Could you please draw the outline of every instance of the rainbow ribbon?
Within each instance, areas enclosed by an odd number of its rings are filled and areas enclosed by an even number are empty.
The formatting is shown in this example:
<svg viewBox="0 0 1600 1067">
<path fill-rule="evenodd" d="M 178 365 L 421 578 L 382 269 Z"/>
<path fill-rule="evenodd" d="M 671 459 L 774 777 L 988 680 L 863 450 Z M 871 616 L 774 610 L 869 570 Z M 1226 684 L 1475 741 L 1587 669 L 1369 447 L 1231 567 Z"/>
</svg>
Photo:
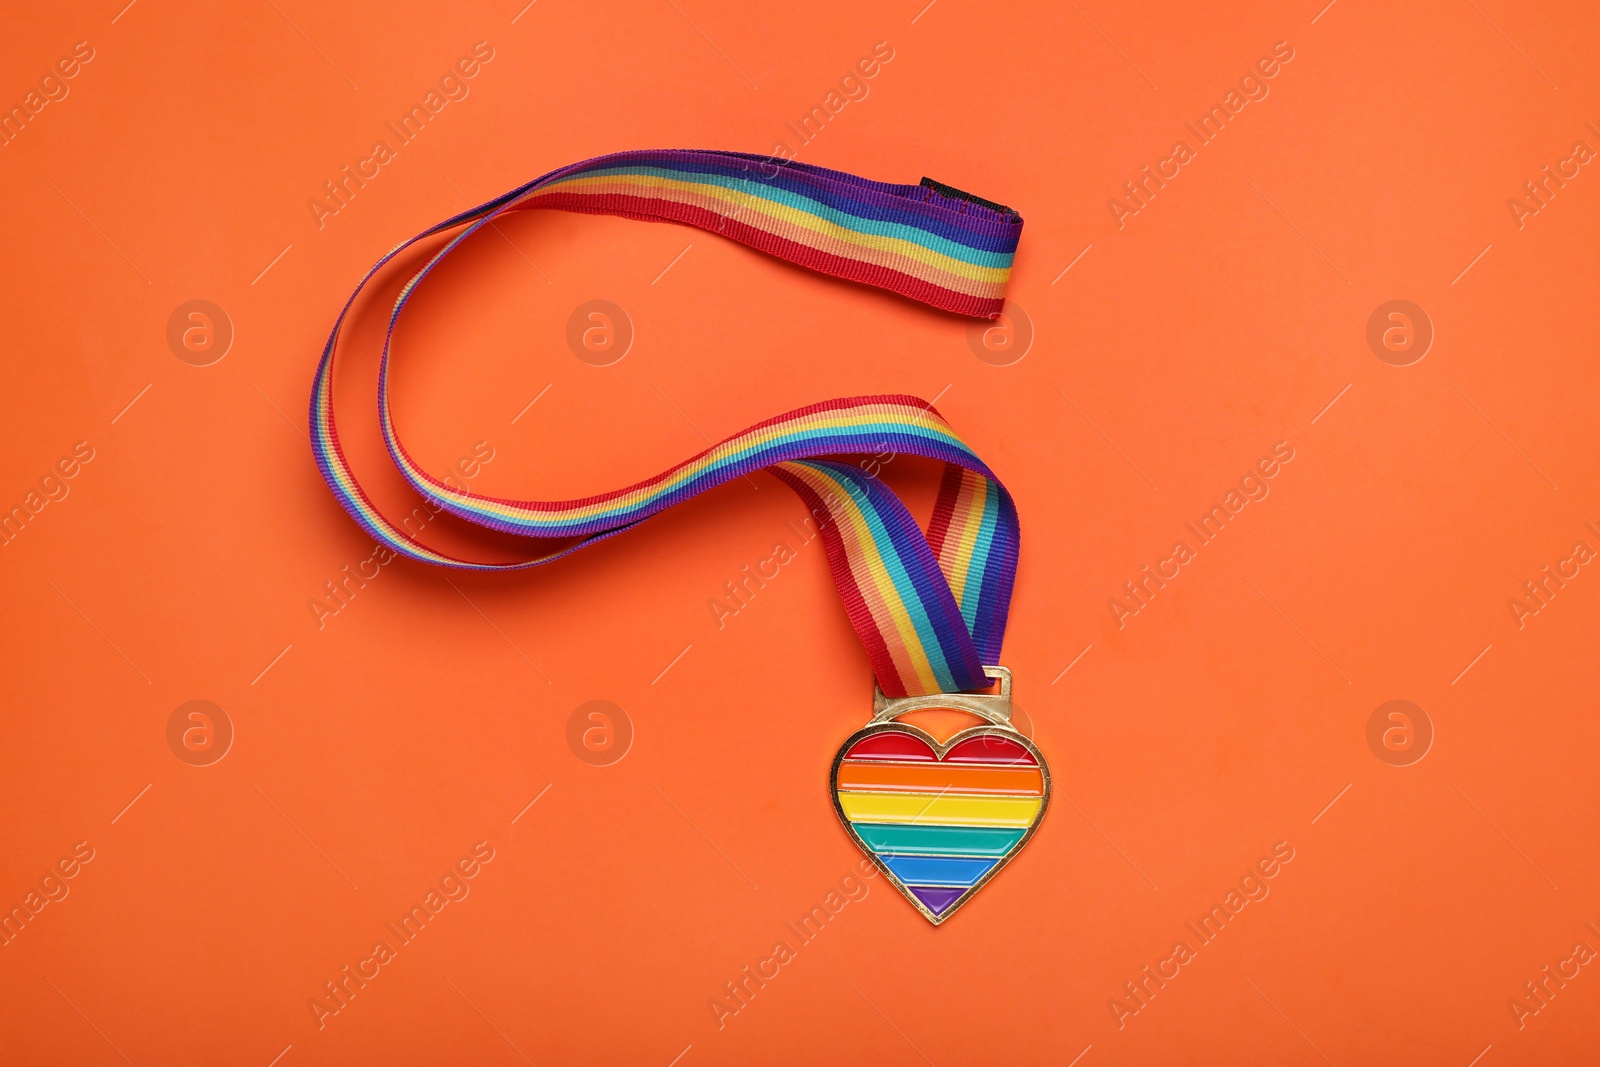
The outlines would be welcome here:
<svg viewBox="0 0 1600 1067">
<path fill-rule="evenodd" d="M 563 502 L 501 499 L 454 488 L 419 467 L 401 443 L 392 416 L 388 386 L 393 332 L 414 290 L 441 260 L 477 231 L 508 211 L 548 208 L 681 223 L 705 229 L 811 269 L 886 289 L 945 310 L 983 319 L 998 316 L 1023 220 L 1013 211 L 928 180 L 917 186 L 887 184 L 773 157 L 730 152 L 663 150 L 616 153 L 564 167 L 436 225 L 391 250 L 368 271 L 341 311 L 322 354 L 310 399 L 312 452 L 331 491 L 360 526 L 395 554 L 446 567 L 495 571 L 542 565 L 624 531 L 677 503 L 750 472 L 768 469 L 797 492 L 818 519 L 836 584 L 885 694 L 895 696 L 984 689 L 990 684 L 981 667 L 998 662 L 1018 556 L 1019 526 L 1012 499 L 998 480 L 929 403 L 905 395 L 866 396 L 815 404 L 754 425 L 655 477 L 613 492 Z M 421 240 L 459 229 L 404 285 L 389 316 L 379 374 L 379 420 L 390 455 L 408 483 L 433 506 L 483 527 L 549 543 L 536 556 L 509 563 L 474 562 L 435 551 L 381 514 L 357 482 L 338 440 L 332 398 L 333 363 L 340 332 L 360 292 L 389 261 Z M 850 456 L 921 455 L 947 464 L 929 530 L 925 536 L 896 495 Z"/>
</svg>

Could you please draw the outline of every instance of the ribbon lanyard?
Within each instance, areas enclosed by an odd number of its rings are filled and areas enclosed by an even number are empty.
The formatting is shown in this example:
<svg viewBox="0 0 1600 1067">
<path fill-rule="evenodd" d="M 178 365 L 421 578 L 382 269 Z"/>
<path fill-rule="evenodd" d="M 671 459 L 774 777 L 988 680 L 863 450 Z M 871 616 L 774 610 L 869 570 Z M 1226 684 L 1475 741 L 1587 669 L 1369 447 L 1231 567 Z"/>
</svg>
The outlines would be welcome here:
<svg viewBox="0 0 1600 1067">
<path fill-rule="evenodd" d="M 394 331 L 415 289 L 441 261 L 483 226 L 507 212 L 544 208 L 682 223 L 716 233 L 801 266 L 892 291 L 947 311 L 981 319 L 998 316 L 1023 221 L 1014 211 L 926 179 L 918 186 L 881 183 L 776 157 L 719 151 L 656 150 L 615 153 L 559 169 L 427 229 L 384 255 L 362 279 L 335 322 L 316 373 L 310 404 L 311 445 L 323 477 L 344 508 L 379 544 L 399 555 L 445 567 L 496 572 L 542 565 L 624 531 L 675 504 L 750 472 L 767 469 L 798 493 L 818 520 L 835 582 L 884 695 L 899 697 L 980 690 L 991 684 L 983 665 L 998 664 L 1018 558 L 1019 522 L 1011 497 L 992 472 L 926 401 L 901 394 L 855 397 L 816 403 L 757 424 L 654 477 L 613 492 L 567 501 L 512 500 L 459 490 L 420 468 L 404 448 L 393 421 L 388 386 Z M 379 512 L 355 478 L 337 437 L 332 396 L 334 355 L 341 330 L 359 294 L 386 263 L 419 241 L 459 229 L 405 284 L 388 319 L 379 376 L 379 415 L 388 452 L 410 486 L 434 506 L 482 527 L 529 538 L 533 555 L 511 563 L 476 562 L 432 550 Z M 845 458 L 887 452 L 930 457 L 946 464 L 929 531 L 924 535 L 899 498 L 873 475 Z"/>
</svg>

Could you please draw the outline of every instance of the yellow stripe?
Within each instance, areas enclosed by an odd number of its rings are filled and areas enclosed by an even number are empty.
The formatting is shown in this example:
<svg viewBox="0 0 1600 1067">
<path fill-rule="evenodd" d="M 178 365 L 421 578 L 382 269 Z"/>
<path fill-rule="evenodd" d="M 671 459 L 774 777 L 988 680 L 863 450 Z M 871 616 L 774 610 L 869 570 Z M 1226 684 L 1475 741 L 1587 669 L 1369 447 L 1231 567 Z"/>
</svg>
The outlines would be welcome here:
<svg viewBox="0 0 1600 1067">
<path fill-rule="evenodd" d="M 614 174 L 570 179 L 547 187 L 543 191 L 564 191 L 575 187 L 617 185 L 674 190 L 722 201 L 736 207 L 743 208 L 842 242 L 906 257 L 969 280 L 1002 283 L 1008 280 L 1011 268 L 982 267 L 964 262 L 904 239 L 855 231 L 807 212 L 748 193 L 719 186 L 648 175 L 620 175 Z"/>
<path fill-rule="evenodd" d="M 948 794 L 937 796 L 906 794 L 840 791 L 837 798 L 850 822 L 912 823 L 942 825 L 1027 827 L 1033 823 L 1041 808 L 1043 798 L 983 797 Z"/>
</svg>

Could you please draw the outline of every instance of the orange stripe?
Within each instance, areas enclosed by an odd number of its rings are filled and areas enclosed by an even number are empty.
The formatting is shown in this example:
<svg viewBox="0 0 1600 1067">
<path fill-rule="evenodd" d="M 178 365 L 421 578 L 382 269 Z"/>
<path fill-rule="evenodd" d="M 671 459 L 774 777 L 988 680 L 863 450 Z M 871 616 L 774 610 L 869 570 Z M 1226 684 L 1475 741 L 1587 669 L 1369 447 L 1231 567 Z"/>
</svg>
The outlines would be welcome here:
<svg viewBox="0 0 1600 1067">
<path fill-rule="evenodd" d="M 847 761 L 840 764 L 838 779 L 839 791 L 946 792 L 958 794 L 1000 794 L 1038 796 L 1043 794 L 1043 776 L 1037 767 L 995 767 L 943 764 L 895 764 L 882 761 Z"/>
</svg>

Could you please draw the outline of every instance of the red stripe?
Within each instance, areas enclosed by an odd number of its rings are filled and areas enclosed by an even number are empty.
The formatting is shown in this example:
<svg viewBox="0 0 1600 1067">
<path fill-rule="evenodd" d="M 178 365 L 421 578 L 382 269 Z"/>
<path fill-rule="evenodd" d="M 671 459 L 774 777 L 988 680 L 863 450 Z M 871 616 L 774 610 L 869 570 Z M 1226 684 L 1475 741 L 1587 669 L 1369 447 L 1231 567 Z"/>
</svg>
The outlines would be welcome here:
<svg viewBox="0 0 1600 1067">
<path fill-rule="evenodd" d="M 870 736 L 859 741 L 845 754 L 845 759 L 863 759 L 919 760 L 934 761 L 934 754 L 924 741 L 907 734 L 896 732 L 888 732 Z"/>
<path fill-rule="evenodd" d="M 997 735 L 984 735 L 965 740 L 953 747 L 945 756 L 946 761 L 968 763 L 1014 764 L 1036 765 L 1037 761 L 1030 751 L 1019 742 Z"/>
<path fill-rule="evenodd" d="M 944 472 L 927 534 L 927 540 L 936 559 L 941 559 L 944 542 L 948 534 L 963 483 L 962 468 L 954 464 L 946 463 Z"/>
</svg>

